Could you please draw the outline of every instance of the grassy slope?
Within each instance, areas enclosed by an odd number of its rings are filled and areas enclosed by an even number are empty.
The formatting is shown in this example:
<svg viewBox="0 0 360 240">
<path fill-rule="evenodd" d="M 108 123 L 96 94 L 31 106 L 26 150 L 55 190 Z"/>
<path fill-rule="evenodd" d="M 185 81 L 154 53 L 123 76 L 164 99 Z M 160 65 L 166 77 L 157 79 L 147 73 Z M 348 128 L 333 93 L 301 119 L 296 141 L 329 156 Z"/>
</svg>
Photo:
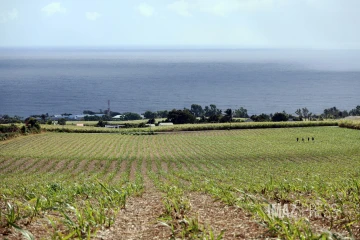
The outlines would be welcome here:
<svg viewBox="0 0 360 240">
<path fill-rule="evenodd" d="M 13 157 L 23 157 L 65 159 L 108 159 L 115 160 L 126 156 L 134 151 L 130 146 L 136 146 L 136 150 L 135 155 L 146 156 L 152 152 L 170 151 L 177 158 L 181 157 L 179 151 L 178 147 L 185 148 L 196 146 L 204 152 L 202 158 L 212 159 L 222 153 L 232 156 L 229 160 L 247 156 L 259 157 L 280 156 L 304 156 L 304 154 L 312 156 L 342 155 L 348 153 L 352 153 L 354 149 L 357 149 L 357 144 L 358 139 L 356 137 L 358 133 L 350 130 L 327 127 L 325 128 L 316 127 L 312 128 L 304 128 L 251 130 L 221 131 L 207 132 L 195 134 L 173 135 L 137 136 L 97 134 L 57 133 L 48 133 L 24 137 L 18 140 L 9 141 L 0 143 L 2 156 Z M 297 137 L 302 138 L 306 138 L 306 144 L 300 144 L 295 141 Z M 307 137 L 315 137 L 315 142 L 308 143 Z M 143 145 L 145 141 L 152 141 L 151 147 Z M 188 158 L 198 157 L 198 155 L 190 156 Z M 349 138 L 346 136 L 353 136 Z"/>
<path fill-rule="evenodd" d="M 96 187 L 96 177 L 111 185 L 124 186 L 128 181 L 142 183 L 141 178 L 135 178 L 136 174 L 147 175 L 159 190 L 164 192 L 168 199 L 181 200 L 186 192 L 200 192 L 208 194 L 227 204 L 240 206 L 265 224 L 273 235 L 289 238 L 298 231 L 309 238 L 309 231 L 317 232 L 326 229 L 346 235 L 352 235 L 345 229 L 347 225 L 354 236 L 359 236 L 359 207 L 356 203 L 360 193 L 353 190 L 360 185 L 360 150 L 359 146 L 360 138 L 358 132 L 350 129 L 327 127 L 292 128 L 199 132 L 169 135 L 136 136 L 96 134 L 47 133 L 20 138 L 0 143 L 0 164 L 1 180 L 4 184 L 0 188 L 2 192 L 11 199 L 19 199 L 24 193 L 22 188 L 13 187 L 20 182 L 30 190 L 36 186 L 42 189 L 52 183 L 61 183 L 70 188 L 77 182 L 86 182 L 93 186 L 95 194 L 107 194 Z M 286 221 L 263 215 L 260 206 L 266 206 L 266 202 L 275 203 L 280 202 L 292 204 L 299 202 L 301 208 L 310 222 L 310 228 L 302 221 L 298 222 L 291 220 L 282 225 Z M 307 216 L 306 210 L 310 205 L 316 209 L 317 215 Z M 295 142 L 297 138 L 315 137 L 315 141 Z M 56 169 L 53 175 L 38 176 L 38 172 L 45 172 Z M 34 166 L 21 167 L 34 160 Z M 141 169 L 142 164 L 146 165 L 146 174 Z M 285 229 L 285 225 L 292 229 L 290 233 Z M 173 193 L 174 186 L 180 193 Z M 0 198 L 0 204 L 5 202 L 4 198 Z M 83 174 L 75 174 L 80 170 Z"/>
</svg>

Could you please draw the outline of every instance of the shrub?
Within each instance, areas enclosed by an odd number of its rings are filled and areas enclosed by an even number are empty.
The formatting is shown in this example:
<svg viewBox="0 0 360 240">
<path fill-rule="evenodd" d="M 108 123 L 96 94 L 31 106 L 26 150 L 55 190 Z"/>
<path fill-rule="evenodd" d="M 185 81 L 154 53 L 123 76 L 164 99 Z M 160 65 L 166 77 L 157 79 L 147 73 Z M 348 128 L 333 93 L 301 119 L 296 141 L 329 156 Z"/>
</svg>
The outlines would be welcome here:
<svg viewBox="0 0 360 240">
<path fill-rule="evenodd" d="M 58 124 L 61 125 L 66 125 L 66 119 L 64 118 L 62 118 L 58 120 Z"/>
<path fill-rule="evenodd" d="M 288 121 L 288 117 L 286 113 L 281 113 L 277 112 L 273 115 L 272 120 L 274 122 Z"/>
<path fill-rule="evenodd" d="M 109 124 L 107 123 L 109 122 L 101 120 L 95 125 L 98 127 L 105 127 L 105 125 Z"/>
<path fill-rule="evenodd" d="M 360 121 L 358 120 L 343 120 L 339 122 L 339 127 L 349 128 L 354 129 L 360 130 Z"/>
<path fill-rule="evenodd" d="M 139 128 L 143 128 L 147 126 L 146 125 L 143 121 L 142 123 L 139 123 L 137 127 Z"/>
<path fill-rule="evenodd" d="M 169 112 L 168 116 L 166 121 L 171 122 L 172 122 L 175 124 L 181 124 L 190 123 L 194 123 L 196 119 L 194 115 L 192 115 L 190 111 L 186 109 L 182 110 L 178 110 L 174 109 L 173 110 Z"/>
</svg>

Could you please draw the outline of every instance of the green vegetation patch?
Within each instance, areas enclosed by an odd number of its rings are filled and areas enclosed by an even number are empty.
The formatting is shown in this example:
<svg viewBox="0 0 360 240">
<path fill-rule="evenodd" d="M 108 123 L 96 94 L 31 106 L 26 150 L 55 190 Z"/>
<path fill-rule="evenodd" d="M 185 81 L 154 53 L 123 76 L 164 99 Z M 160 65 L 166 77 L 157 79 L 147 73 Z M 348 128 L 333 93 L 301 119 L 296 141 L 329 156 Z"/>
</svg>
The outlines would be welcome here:
<svg viewBox="0 0 360 240">
<path fill-rule="evenodd" d="M 85 133 L 120 133 L 149 132 L 167 132 L 190 131 L 222 130 L 241 129 L 275 128 L 284 128 L 305 127 L 328 126 L 338 126 L 338 121 L 303 121 L 299 122 L 241 122 L 225 123 L 221 123 L 193 124 L 181 124 L 170 126 L 145 127 L 139 128 L 121 128 L 117 129 L 91 126 L 84 126 L 84 127 L 73 125 L 57 126 L 59 125 L 42 125 L 42 129 L 53 132 L 62 132 Z"/>
<path fill-rule="evenodd" d="M 112 224 L 118 211 L 124 206 L 121 197 L 142 194 L 144 178 L 148 179 L 154 187 L 146 190 L 157 192 L 163 199 L 164 211 L 157 220 L 169 227 L 173 238 L 209 238 L 227 236 L 225 232 L 214 232 L 213 227 L 201 224 L 193 217 L 189 197 L 189 193 L 205 194 L 224 204 L 239 208 L 251 215 L 267 231 L 256 233 L 255 238 L 307 239 L 360 238 L 360 173 L 360 132 L 351 129 L 334 127 L 293 128 L 250 129 L 227 131 L 211 131 L 137 136 L 113 134 L 46 133 L 0 142 L 1 218 L 1 227 L 10 228 L 15 225 L 25 229 L 26 223 L 47 219 L 48 232 L 43 234 L 54 238 L 77 237 L 84 238 L 95 233 L 101 226 L 107 227 Z M 230 224 L 239 224 L 227 219 Z M 206 207 L 211 208 L 211 200 Z"/>
</svg>

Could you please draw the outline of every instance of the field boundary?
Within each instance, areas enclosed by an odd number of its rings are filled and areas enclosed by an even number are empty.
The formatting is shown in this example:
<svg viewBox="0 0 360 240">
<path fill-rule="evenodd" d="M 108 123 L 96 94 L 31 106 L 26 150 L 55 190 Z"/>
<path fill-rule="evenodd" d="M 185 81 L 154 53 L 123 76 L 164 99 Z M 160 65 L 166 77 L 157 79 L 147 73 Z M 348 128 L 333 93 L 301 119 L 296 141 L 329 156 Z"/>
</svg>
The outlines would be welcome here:
<svg viewBox="0 0 360 240">
<path fill-rule="evenodd" d="M 186 124 L 176 125 L 165 127 L 142 128 L 120 129 L 115 130 L 111 129 L 95 127 L 84 127 L 80 128 L 66 127 L 55 127 L 47 128 L 46 126 L 42 127 L 43 131 L 52 132 L 85 133 L 115 133 L 127 135 L 150 135 L 158 133 L 186 132 L 203 131 L 221 130 L 244 129 L 251 129 L 274 128 L 283 128 L 306 127 L 333 126 L 339 126 L 339 121 L 308 121 L 306 122 L 262 122 L 242 123 L 238 123 L 206 124 Z"/>
</svg>

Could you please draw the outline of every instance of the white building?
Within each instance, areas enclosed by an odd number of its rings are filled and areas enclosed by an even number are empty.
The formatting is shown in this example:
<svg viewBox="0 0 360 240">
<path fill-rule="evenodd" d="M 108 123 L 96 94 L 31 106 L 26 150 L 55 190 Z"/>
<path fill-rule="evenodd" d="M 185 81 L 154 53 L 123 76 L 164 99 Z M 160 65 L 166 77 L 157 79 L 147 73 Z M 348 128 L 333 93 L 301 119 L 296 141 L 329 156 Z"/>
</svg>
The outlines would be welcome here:
<svg viewBox="0 0 360 240">
<path fill-rule="evenodd" d="M 164 123 L 159 123 L 159 126 L 173 126 L 173 123 L 171 122 L 162 122 Z"/>
<path fill-rule="evenodd" d="M 115 120 L 119 120 L 124 116 L 122 115 L 117 115 L 111 118 Z"/>
</svg>

